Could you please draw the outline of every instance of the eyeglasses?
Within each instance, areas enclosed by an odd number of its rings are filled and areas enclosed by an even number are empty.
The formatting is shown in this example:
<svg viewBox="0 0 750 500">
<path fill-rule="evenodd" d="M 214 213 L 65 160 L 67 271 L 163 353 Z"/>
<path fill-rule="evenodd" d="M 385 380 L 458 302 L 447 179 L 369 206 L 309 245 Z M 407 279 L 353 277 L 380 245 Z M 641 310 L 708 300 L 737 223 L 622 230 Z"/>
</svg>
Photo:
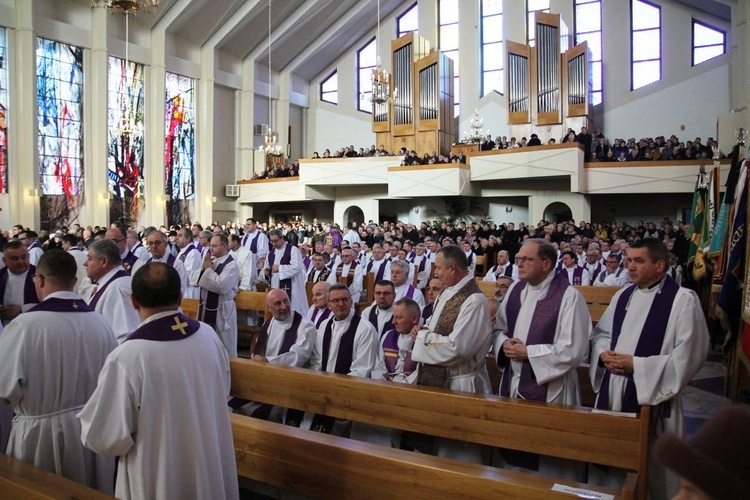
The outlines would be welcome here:
<svg viewBox="0 0 750 500">
<path fill-rule="evenodd" d="M 516 257 L 515 258 L 515 262 L 518 263 L 527 263 L 532 262 L 539 259 L 535 257 L 524 257 L 518 256 Z"/>
</svg>

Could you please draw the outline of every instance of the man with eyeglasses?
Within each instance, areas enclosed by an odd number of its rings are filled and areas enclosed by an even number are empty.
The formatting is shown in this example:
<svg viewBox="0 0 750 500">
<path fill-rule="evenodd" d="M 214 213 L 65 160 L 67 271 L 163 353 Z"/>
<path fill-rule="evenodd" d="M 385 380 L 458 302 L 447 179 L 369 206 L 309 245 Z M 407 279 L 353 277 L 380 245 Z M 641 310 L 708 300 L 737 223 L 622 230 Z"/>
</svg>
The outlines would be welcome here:
<svg viewBox="0 0 750 500">
<path fill-rule="evenodd" d="M 345 247 L 341 253 L 341 261 L 335 265 L 327 280 L 332 285 L 344 279 L 349 289 L 353 302 L 359 302 L 363 286 L 363 271 L 357 260 L 355 260 L 355 253 L 353 249 L 349 247 Z"/>
<path fill-rule="evenodd" d="M 76 279 L 77 265 L 73 256 L 60 249 L 51 249 L 42 256 L 34 276 L 34 283 L 41 302 L 11 323 L 0 335 L 0 403 L 11 404 L 17 416 L 13 422 L 7 454 L 28 463 L 109 494 L 113 494 L 114 459 L 96 455 L 83 447 L 80 439 L 81 426 L 75 415 L 94 392 L 97 378 L 107 356 L 117 345 L 114 333 L 104 317 L 90 308 L 82 298 L 73 292 Z"/>
<path fill-rule="evenodd" d="M 150 257 L 145 261 L 137 260 L 133 268 L 132 274 L 145 264 L 152 262 L 162 262 L 174 267 L 180 277 L 181 283 L 181 291 L 185 297 L 189 286 L 188 272 L 185 267 L 184 262 L 168 251 L 168 243 L 167 236 L 161 231 L 157 230 L 151 232 L 146 239 L 146 243 L 150 253 Z"/>
<path fill-rule="evenodd" d="M 580 390 L 576 369 L 587 353 L 591 322 L 586 304 L 582 296 L 561 273 L 555 273 L 556 250 L 550 243 L 541 239 L 529 239 L 524 242 L 516 256 L 519 280 L 511 286 L 498 311 L 496 326 L 499 332 L 493 348 L 499 366 L 505 367 L 499 393 L 506 397 L 562 404 L 580 405 Z M 582 473 L 569 464 L 561 464 L 557 459 L 535 456 L 521 458 L 516 454 L 502 452 L 506 464 L 529 470 L 547 471 L 554 476 L 561 468 L 572 474 Z"/>
<path fill-rule="evenodd" d="M 272 288 L 277 288 L 285 291 L 289 297 L 292 305 L 292 309 L 304 316 L 307 312 L 308 308 L 305 280 L 306 276 L 302 255 L 299 249 L 287 243 L 279 229 L 271 229 L 269 233 L 269 238 L 273 248 L 268 253 L 264 262 L 261 275 Z"/>
<path fill-rule="evenodd" d="M 0 271 L 0 314 L 3 324 L 7 324 L 23 312 L 29 309 L 39 302 L 32 276 L 35 272 L 35 267 L 30 264 L 29 253 L 26 246 L 19 240 L 11 240 L 4 245 L 2 259 L 5 266 Z"/>
<path fill-rule="evenodd" d="M 328 306 L 334 316 L 320 326 L 317 335 L 310 364 L 310 369 L 368 378 L 375 363 L 378 346 L 378 336 L 371 324 L 356 312 L 347 286 L 341 283 L 332 285 L 328 293 Z M 284 421 L 287 425 L 348 438 L 351 428 L 351 421 L 293 410 L 287 410 Z"/>
<path fill-rule="evenodd" d="M 106 317 L 119 342 L 124 341 L 127 336 L 137 328 L 140 321 L 137 311 L 133 307 L 131 299 L 131 275 L 122 267 L 119 247 L 112 241 L 106 238 L 92 242 L 89 248 L 85 265 L 87 274 L 94 284 L 88 302 L 89 306 Z"/>
<path fill-rule="evenodd" d="M 362 311 L 363 318 L 370 322 L 377 331 L 379 338 L 392 328 L 393 307 L 396 297 L 394 283 L 388 280 L 381 280 L 374 283 L 374 303 Z"/>
<path fill-rule="evenodd" d="M 506 276 L 502 275 L 498 276 L 495 282 L 495 292 L 493 297 L 498 303 L 502 303 L 511 285 L 514 281 L 513 278 Z"/>
<path fill-rule="evenodd" d="M 127 234 L 125 230 L 119 227 L 114 227 L 107 230 L 104 237 L 114 242 L 117 246 L 121 257 L 122 265 L 129 274 L 132 274 L 133 268 L 138 261 L 137 255 L 130 251 L 127 246 Z"/>
<path fill-rule="evenodd" d="M 19 233 L 18 238 L 27 248 L 31 265 L 36 266 L 36 265 L 44 252 L 41 246 L 37 240 L 38 236 L 36 232 L 30 230 L 26 230 Z"/>
</svg>

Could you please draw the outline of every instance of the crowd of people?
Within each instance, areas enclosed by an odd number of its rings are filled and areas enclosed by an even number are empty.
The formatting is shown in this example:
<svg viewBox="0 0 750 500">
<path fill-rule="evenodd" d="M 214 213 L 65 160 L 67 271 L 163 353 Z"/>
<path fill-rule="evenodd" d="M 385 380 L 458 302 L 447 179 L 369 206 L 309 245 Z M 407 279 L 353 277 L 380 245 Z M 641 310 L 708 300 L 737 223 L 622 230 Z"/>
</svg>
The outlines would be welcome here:
<svg viewBox="0 0 750 500">
<path fill-rule="evenodd" d="M 11 356 L 0 364 L 0 432 L 13 456 L 111 493 L 113 457 L 120 457 L 114 488 L 116 496 L 153 497 L 160 491 L 178 491 L 185 496 L 236 496 L 237 481 L 227 413 L 228 359 L 237 356 L 237 323 L 255 324 L 255 317 L 238 313 L 233 299 L 239 291 L 264 287 L 271 319 L 263 324 L 251 358 L 257 361 L 475 393 L 500 392 L 504 397 L 580 405 L 577 366 L 591 358 L 591 377 L 600 409 L 633 412 L 641 405 L 670 405 L 659 430 L 682 432 L 680 392 L 705 361 L 709 335 L 696 293 L 680 286 L 681 276 L 675 272 L 690 234 L 684 224 L 604 221 L 525 224 L 370 222 L 345 226 L 320 221 L 267 223 L 250 218 L 241 225 L 234 222 L 140 228 L 63 228 L 46 235 L 15 225 L 4 244 L 0 285 L 1 308 L 0 356 Z M 233 399 L 229 407 L 243 414 L 336 435 L 512 469 L 530 470 L 529 464 L 504 455 L 488 457 L 480 446 L 439 439 L 414 441 L 396 431 Z M 610 306 L 594 329 L 582 294 L 571 285 L 620 287 Z M 541 458 L 535 469 L 546 475 L 583 480 L 582 465 Z M 662 472 L 649 475 L 649 487 L 658 498 L 677 489 L 676 481 Z M 484 358 L 492 352 L 504 374 L 499 388 L 492 388 Z M 49 365 L 63 376 L 53 398 L 42 382 Z M 181 296 L 199 300 L 198 322 L 179 311 Z M 373 302 L 354 307 L 365 298 L 364 277 L 373 274 Z M 477 281 L 495 281 L 495 295 L 487 299 Z M 189 452 L 197 436 L 204 436 L 202 453 Z M 591 480 L 606 484 L 613 479 L 606 474 Z M 477 269 L 477 256 L 487 256 L 483 270 Z M 134 391 L 150 395 L 145 401 L 133 397 Z M 312 286 L 312 304 L 308 303 L 307 285 Z"/>
</svg>

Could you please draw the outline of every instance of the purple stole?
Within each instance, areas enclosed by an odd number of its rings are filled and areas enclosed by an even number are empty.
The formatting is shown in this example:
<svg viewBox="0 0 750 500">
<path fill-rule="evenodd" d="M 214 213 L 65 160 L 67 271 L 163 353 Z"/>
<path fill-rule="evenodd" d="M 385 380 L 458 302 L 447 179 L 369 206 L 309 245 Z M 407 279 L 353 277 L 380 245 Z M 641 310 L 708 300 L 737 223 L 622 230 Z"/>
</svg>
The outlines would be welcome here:
<svg viewBox="0 0 750 500">
<path fill-rule="evenodd" d="M 386 259 L 384 259 L 380 265 L 375 277 L 375 282 L 379 281 L 383 279 L 385 269 Z M 375 261 L 374 260 L 369 262 L 367 268 L 367 273 L 370 273 Z"/>
<path fill-rule="evenodd" d="M 671 278 L 676 281 L 677 273 L 676 271 L 676 267 L 672 266 L 670 266 L 668 270 L 668 273 Z"/>
<path fill-rule="evenodd" d="M 256 232 L 255 236 L 251 241 L 250 246 L 250 250 L 255 254 L 257 254 L 257 249 L 258 243 L 257 241 L 259 237 L 259 230 L 256 230 Z M 246 246 L 246 242 L 250 236 L 250 232 L 244 236 L 242 243 L 243 246 Z"/>
<path fill-rule="evenodd" d="M 406 297 L 413 300 L 415 290 L 414 286 L 410 284 L 405 295 L 405 297 Z"/>
<path fill-rule="evenodd" d="M 413 251 L 409 253 L 406 260 L 413 264 L 416 257 L 416 253 L 417 252 Z"/>
<path fill-rule="evenodd" d="M 130 277 L 129 273 L 123 269 L 121 269 L 115 273 L 113 277 L 103 286 L 98 289 L 89 302 L 89 306 L 93 309 L 95 309 L 97 304 L 110 284 L 116 280 L 121 278 Z"/>
<path fill-rule="evenodd" d="M 174 254 L 169 253 L 168 255 L 167 253 L 167 260 L 166 264 L 167 264 L 172 267 L 174 267 L 174 264 L 176 260 L 176 258 Z M 150 263 L 154 261 L 154 257 L 150 257 L 147 261 L 147 263 Z"/>
<path fill-rule="evenodd" d="M 187 250 L 181 254 L 178 258 L 184 263 L 188 254 L 193 250 L 197 250 L 194 245 L 191 243 L 187 246 Z"/>
<path fill-rule="evenodd" d="M 493 273 L 497 279 L 498 276 L 501 276 L 512 277 L 512 265 L 508 264 L 506 264 L 506 266 L 502 274 L 498 274 L 498 269 L 499 265 L 496 265 L 493 269 Z"/>
<path fill-rule="evenodd" d="M 321 315 L 318 318 L 318 313 L 321 311 L 316 307 L 314 307 L 314 311 L 311 320 L 315 325 L 316 329 L 319 328 L 323 321 L 330 317 L 331 313 L 330 309 L 326 308 L 322 311 L 325 311 L 319 314 Z"/>
<path fill-rule="evenodd" d="M 426 264 L 428 261 L 429 263 L 429 258 L 425 255 L 424 255 L 418 267 L 418 274 L 423 272 L 425 270 Z"/>
<path fill-rule="evenodd" d="M 125 270 L 130 274 L 135 263 L 139 260 L 137 256 L 131 251 L 127 255 L 126 257 L 122 259 L 122 265 Z"/>
<path fill-rule="evenodd" d="M 292 279 L 290 278 L 279 280 L 279 289 L 286 291 L 291 303 L 292 299 Z M 292 246 L 287 243 L 284 252 L 279 261 L 279 265 L 289 265 L 291 261 L 291 256 Z M 274 264 L 276 256 L 276 248 L 274 247 L 268 252 L 268 269 L 271 270 Z M 257 235 L 256 238 L 253 242 L 257 248 Z"/>
<path fill-rule="evenodd" d="M 216 321 L 218 308 L 219 294 L 211 291 L 207 291 L 207 297 L 205 302 L 201 301 L 199 305 L 199 317 L 202 321 L 211 325 L 215 325 Z M 229 255 L 226 260 L 217 266 L 213 271 L 218 275 L 220 275 L 226 265 L 233 261 L 232 255 Z"/>
<path fill-rule="evenodd" d="M 309 268 L 311 261 L 311 259 L 309 255 L 306 255 L 303 260 L 303 263 L 306 269 Z"/>
<path fill-rule="evenodd" d="M 346 276 L 346 283 L 348 287 L 352 285 L 356 269 L 358 263 L 355 261 L 350 264 L 348 272 Z M 337 266 L 336 271 L 336 276 L 337 282 L 341 278 L 342 274 L 342 269 L 344 264 L 342 263 L 341 265 Z"/>
<path fill-rule="evenodd" d="M 590 284 L 593 284 L 597 277 L 602 271 L 603 270 L 602 266 L 600 262 L 598 262 L 596 267 L 593 273 L 590 273 Z"/>
<path fill-rule="evenodd" d="M 329 268 L 325 267 L 320 273 L 316 281 L 314 278 L 317 269 L 313 268 L 308 275 L 307 281 L 315 283 L 320 282 L 325 282 L 329 276 L 331 272 Z"/>
<path fill-rule="evenodd" d="M 556 274 L 550 284 L 548 292 L 545 298 L 537 302 L 529 330 L 526 345 L 553 344 L 561 303 L 566 290 L 570 286 L 564 276 Z M 545 402 L 547 395 L 547 384 L 538 384 L 529 360 L 525 360 L 522 365 L 518 389 L 518 395 L 524 399 Z M 510 339 L 514 337 L 516 323 L 521 307 L 521 294 L 527 285 L 526 281 L 521 281 L 512 291 L 506 299 L 508 303 L 506 309 L 508 328 L 507 334 Z M 512 375 L 511 361 L 508 358 L 500 387 L 500 396 L 510 397 L 510 386 Z"/>
<path fill-rule="evenodd" d="M 607 276 L 606 270 L 603 272 L 599 273 L 599 281 L 603 283 L 605 280 Z M 615 274 L 616 278 L 619 278 L 620 274 L 625 270 L 621 267 Z"/>
<path fill-rule="evenodd" d="M 200 327 L 200 322 L 190 318 L 179 312 L 175 313 L 152 321 L 140 327 L 128 336 L 125 341 L 136 340 L 167 341 L 181 340 L 186 338 L 197 332 Z"/>
<path fill-rule="evenodd" d="M 470 266 L 471 266 L 473 262 L 474 252 L 468 252 L 470 253 L 466 256 L 467 258 L 467 265 Z"/>
<path fill-rule="evenodd" d="M 652 303 L 642 330 L 633 357 L 647 357 L 660 354 L 663 343 L 667 326 L 675 298 L 680 288 L 678 284 L 670 278 L 665 278 Z M 610 349 L 615 350 L 627 312 L 629 301 L 637 286 L 633 284 L 623 291 L 617 301 L 614 314 Z M 622 397 L 622 412 L 638 412 L 640 408 L 638 401 L 636 388 L 631 374 L 628 373 L 625 391 Z M 612 373 L 607 370 L 604 375 L 596 403 L 596 408 L 603 409 L 610 409 L 609 384 Z M 669 417 L 670 401 L 662 402 L 662 416 Z"/>
<path fill-rule="evenodd" d="M 33 278 L 36 269 L 34 265 L 30 265 L 26 275 L 23 297 L 24 304 L 35 304 L 39 303 Z M 4 300 L 4 296 L 6 291 L 9 274 L 8 268 L 6 267 L 0 270 L 0 303 Z"/>
<path fill-rule="evenodd" d="M 351 320 L 349 327 L 340 340 L 334 373 L 343 374 L 345 375 L 349 373 L 354 355 L 354 339 L 361 317 L 355 312 Z M 333 417 L 316 414 L 313 419 L 311 426 L 312 431 L 330 434 L 336 419 Z M 321 364 L 323 371 L 326 371 L 330 351 L 330 347 L 334 318 L 327 322 L 323 338 L 323 348 Z M 288 409 L 285 425 L 299 427 L 304 413 L 303 411 Z"/>
<path fill-rule="evenodd" d="M 434 308 L 434 303 L 430 303 L 425 306 L 422 311 L 421 316 L 422 319 L 424 324 L 426 324 L 431 316 L 432 316 Z"/>
<path fill-rule="evenodd" d="M 582 279 L 583 267 L 576 265 L 573 272 L 573 281 L 572 285 L 582 285 Z M 568 272 L 566 267 L 562 267 L 559 272 L 562 276 L 565 281 L 569 283 L 568 276 Z"/>
<path fill-rule="evenodd" d="M 278 354 L 283 354 L 288 352 L 294 344 L 296 340 L 297 331 L 301 322 L 302 316 L 298 312 L 294 312 L 291 326 L 286 330 L 282 344 Z M 253 353 L 258 355 L 265 356 L 268 340 L 268 330 L 270 326 L 271 319 L 262 325 Z"/>
<path fill-rule="evenodd" d="M 395 329 L 391 329 L 385 334 L 382 345 L 384 353 L 384 360 L 387 371 L 387 379 L 392 380 L 395 372 L 399 354 L 398 339 L 400 334 Z M 403 369 L 403 374 L 407 376 L 411 375 L 417 367 L 417 362 L 412 360 L 412 354 L 410 350 L 407 354 L 404 360 Z"/>
<path fill-rule="evenodd" d="M 368 319 L 378 333 L 381 338 L 385 332 L 387 332 L 393 328 L 392 319 L 392 314 L 390 319 L 387 320 L 383 326 L 383 331 L 381 332 L 378 327 L 377 312 L 378 308 L 377 304 L 371 307 Z"/>
<path fill-rule="evenodd" d="M 32 307 L 28 312 L 37 312 L 41 311 L 54 312 L 93 312 L 94 310 L 82 299 L 66 299 L 54 297 L 51 297 Z"/>
</svg>

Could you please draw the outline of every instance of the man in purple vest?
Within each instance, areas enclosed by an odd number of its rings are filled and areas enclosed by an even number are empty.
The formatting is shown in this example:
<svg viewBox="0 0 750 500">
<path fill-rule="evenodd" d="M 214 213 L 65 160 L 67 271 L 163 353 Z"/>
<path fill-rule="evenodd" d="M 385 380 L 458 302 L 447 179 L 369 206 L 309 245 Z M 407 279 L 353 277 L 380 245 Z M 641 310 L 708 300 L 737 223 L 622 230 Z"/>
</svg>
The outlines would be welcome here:
<svg viewBox="0 0 750 500">
<path fill-rule="evenodd" d="M 266 296 L 266 306 L 273 317 L 262 325 L 252 356 L 252 361 L 288 366 L 302 367 L 306 366 L 310 359 L 317 334 L 315 327 L 312 323 L 297 312 L 293 311 L 287 293 L 281 290 L 271 289 Z M 281 422 L 282 414 L 282 408 L 264 404 L 239 400 L 246 403 L 239 408 L 239 413 L 258 418 Z M 239 403 L 235 400 L 234 404 L 230 401 L 230 406 L 236 408 Z"/>
<path fill-rule="evenodd" d="M 516 255 L 519 280 L 512 284 L 501 305 L 497 317 L 496 327 L 499 332 L 495 339 L 493 348 L 498 364 L 504 371 L 500 386 L 500 394 L 505 397 L 563 404 L 580 405 L 580 391 L 576 368 L 586 356 L 591 321 L 586 304 L 581 294 L 571 286 L 562 274 L 554 271 L 556 252 L 553 245 L 543 239 L 527 239 Z M 554 458 L 504 451 L 500 452 L 507 465 L 574 480 L 581 480 L 582 468 Z"/>
<path fill-rule="evenodd" d="M 314 324 L 317 330 L 330 316 L 332 311 L 328 308 L 328 292 L 332 285 L 327 282 L 317 282 L 312 289 L 312 304 L 309 309 L 306 318 Z"/>
<path fill-rule="evenodd" d="M 271 287 L 284 290 L 289 296 L 293 309 L 303 315 L 307 312 L 308 307 L 305 281 L 306 277 L 302 255 L 299 249 L 287 243 L 279 229 L 274 229 L 269 232 L 269 237 L 273 248 L 269 251 L 263 266 L 262 276 Z"/>
<path fill-rule="evenodd" d="M 362 311 L 363 318 L 371 323 L 378 333 L 378 339 L 392 328 L 393 305 L 395 301 L 395 291 L 394 284 L 388 280 L 381 280 L 374 283 L 374 302 Z"/>
<path fill-rule="evenodd" d="M 105 316 L 109 322 L 119 342 L 121 342 L 138 327 L 139 321 L 138 313 L 133 307 L 131 300 L 131 277 L 121 264 L 120 251 L 115 243 L 108 239 L 95 240 L 89 247 L 85 265 L 87 275 L 95 284 L 91 291 L 91 295 L 88 301 L 89 306 Z"/>
<path fill-rule="evenodd" d="M 698 296 L 693 291 L 679 286 L 666 274 L 669 258 L 668 250 L 660 240 L 648 238 L 631 244 L 627 257 L 631 284 L 616 294 L 596 327 L 592 338 L 591 367 L 590 371 L 594 389 L 598 391 L 597 407 L 602 409 L 636 413 L 642 404 L 651 406 L 659 421 L 653 429 L 658 437 L 667 430 L 682 436 L 684 427 L 681 392 L 705 362 L 709 343 L 708 331 Z M 655 498 L 671 498 L 679 488 L 676 476 L 667 473 L 650 460 L 648 475 L 649 495 Z"/>
<path fill-rule="evenodd" d="M 378 346 L 378 336 L 374 328 L 365 318 L 360 317 L 352 307 L 353 303 L 347 286 L 341 282 L 331 286 L 328 295 L 328 304 L 334 316 L 321 325 L 316 338 L 310 363 L 310 369 L 368 378 L 374 365 Z M 348 438 L 351 426 L 351 421 L 288 410 L 284 424 Z"/>
<path fill-rule="evenodd" d="M 375 274 L 375 280 L 376 282 L 390 277 L 390 262 L 387 261 L 385 257 L 385 251 L 380 244 L 374 244 L 372 247 L 372 259 L 366 264 L 366 273 L 371 273 Z"/>
<path fill-rule="evenodd" d="M 562 266 L 559 272 L 568 283 L 572 285 L 588 285 L 590 282 L 589 274 L 587 270 L 578 265 L 578 260 L 576 254 L 571 250 L 567 250 L 562 253 Z"/>
<path fill-rule="evenodd" d="M 181 291 L 185 297 L 188 286 L 188 275 L 183 261 L 173 254 L 168 251 L 168 240 L 166 234 L 157 230 L 150 233 L 146 239 L 147 244 L 150 254 L 149 258 L 144 262 L 137 258 L 132 270 L 131 274 L 137 271 L 140 267 L 146 263 L 155 262 L 163 262 L 175 268 L 179 275 L 181 280 Z"/>
<path fill-rule="evenodd" d="M 250 250 L 257 258 L 259 268 L 262 267 L 263 258 L 269 253 L 269 242 L 268 238 L 258 227 L 257 221 L 253 218 L 247 218 L 245 225 L 245 232 L 242 238 L 242 245 L 247 246 Z"/>
<path fill-rule="evenodd" d="M 0 270 L 0 318 L 2 318 L 3 324 L 7 324 L 20 314 L 29 309 L 39 302 L 33 280 L 35 269 L 30 263 L 27 247 L 19 240 L 11 240 L 3 246 L 3 260 L 5 267 Z"/>
</svg>

